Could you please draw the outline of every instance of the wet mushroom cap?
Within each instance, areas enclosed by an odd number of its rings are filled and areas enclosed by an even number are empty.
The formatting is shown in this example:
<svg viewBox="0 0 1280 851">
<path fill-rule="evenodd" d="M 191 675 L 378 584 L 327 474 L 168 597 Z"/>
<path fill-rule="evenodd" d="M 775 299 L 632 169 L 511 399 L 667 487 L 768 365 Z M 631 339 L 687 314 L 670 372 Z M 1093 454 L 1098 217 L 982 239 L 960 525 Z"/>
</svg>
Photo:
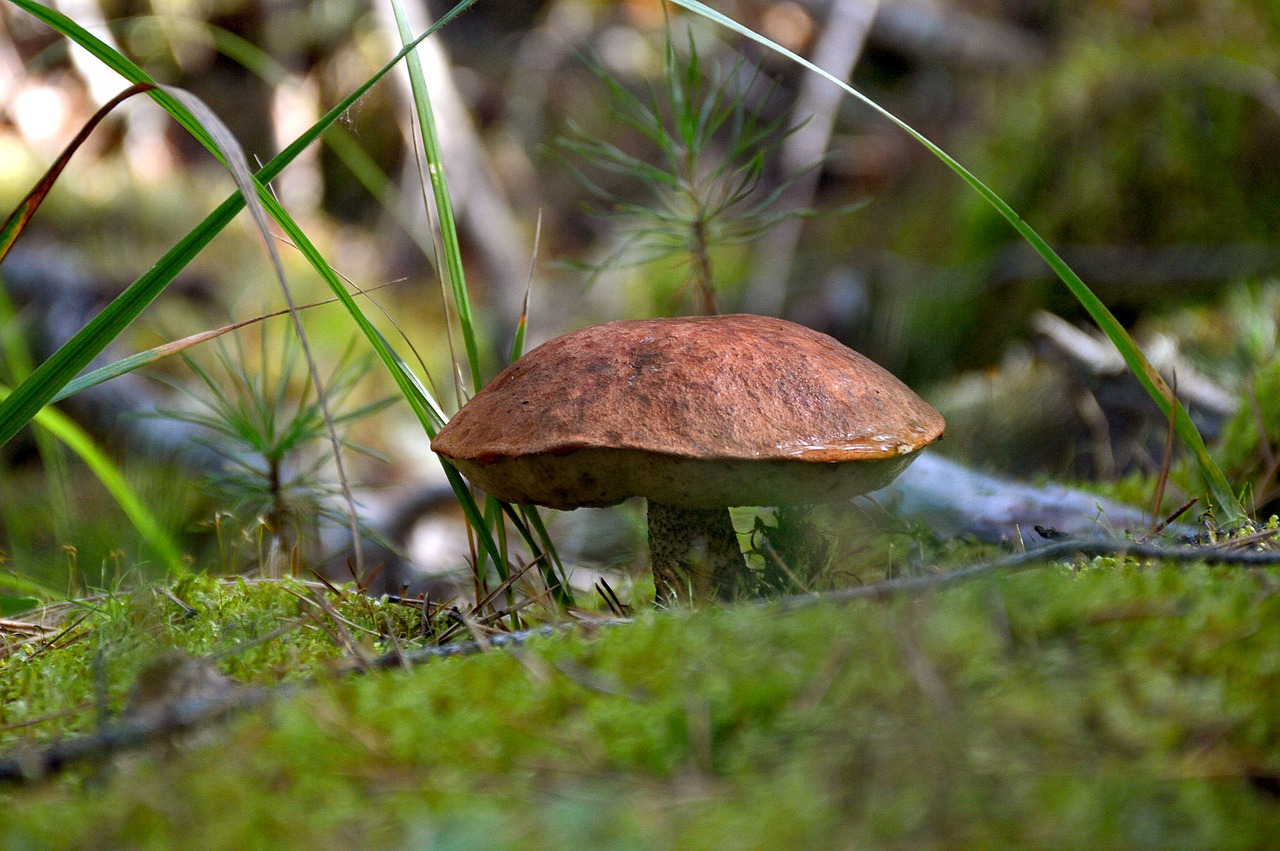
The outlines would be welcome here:
<svg viewBox="0 0 1280 851">
<path fill-rule="evenodd" d="M 782 320 L 748 314 L 614 322 L 592 326 L 549 341 L 514 363 L 462 408 L 432 442 L 432 449 L 450 460 L 474 484 L 504 501 L 568 508 L 612 505 L 636 496 L 675 506 L 696 508 L 824 502 L 852 497 L 886 485 L 913 459 L 916 451 L 943 434 L 943 417 L 889 372 L 825 334 Z"/>
</svg>

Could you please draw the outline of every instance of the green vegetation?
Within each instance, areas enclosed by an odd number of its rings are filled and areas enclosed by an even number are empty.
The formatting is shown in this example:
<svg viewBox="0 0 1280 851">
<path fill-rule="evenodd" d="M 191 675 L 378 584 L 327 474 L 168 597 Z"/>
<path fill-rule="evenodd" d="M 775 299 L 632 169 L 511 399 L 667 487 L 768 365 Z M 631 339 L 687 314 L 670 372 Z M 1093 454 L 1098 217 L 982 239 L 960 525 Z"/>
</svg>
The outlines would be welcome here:
<svg viewBox="0 0 1280 851">
<path fill-rule="evenodd" d="M 264 335 L 261 344 L 262 361 L 250 373 L 245 350 L 218 349 L 219 371 L 209 371 L 188 355 L 183 360 L 200 381 L 200 391 L 178 390 L 191 397 L 188 407 L 160 411 L 163 416 L 203 428 L 196 439 L 226 464 L 206 477 L 206 484 L 225 514 L 226 528 L 219 522 L 218 533 L 223 569 L 236 573 L 242 562 L 235 553 L 248 549 L 247 565 L 259 567 L 263 576 L 297 575 L 315 567 L 322 558 L 320 528 L 325 520 L 341 528 L 347 517 L 332 507 L 342 495 L 325 468 L 332 459 L 327 443 L 326 416 L 331 417 L 343 448 L 372 455 L 372 450 L 353 444 L 343 433 L 348 426 L 387 407 L 392 400 L 386 399 L 350 409 L 342 407 L 373 364 L 355 361 L 350 351 L 323 384 L 329 401 L 327 410 L 316 401 L 309 382 L 298 382 L 298 347 L 287 338 L 273 346 Z M 278 363 L 270 367 L 268 357 Z"/>
<path fill-rule="evenodd" d="M 661 276 L 664 264 L 689 267 L 676 298 L 664 299 L 655 291 L 653 302 L 682 301 L 686 292 L 698 313 L 717 314 L 717 278 L 714 272 L 713 252 L 749 241 L 788 219 L 813 214 L 810 210 L 780 210 L 779 199 L 802 172 L 784 177 L 769 188 L 763 185 L 764 174 L 795 127 L 787 128 L 779 118 L 765 123 L 760 118 L 772 93 L 761 94 L 754 90 L 765 87 L 759 66 L 748 70 L 740 62 L 723 74 L 728 80 L 713 79 L 701 65 L 691 32 L 685 55 L 678 55 L 668 26 L 663 52 L 664 90 L 650 89 L 645 98 L 630 91 L 594 57 L 589 67 L 611 94 L 615 119 L 639 136 L 647 149 L 640 153 L 626 152 L 615 143 L 577 128 L 573 136 L 557 140 L 567 163 L 589 191 L 600 215 L 614 219 L 625 236 L 620 246 L 594 268 L 596 274 L 612 271 L 625 264 L 637 264 Z M 612 180 L 626 180 L 626 190 L 616 190 L 590 173 L 596 171 Z M 644 188 L 644 200 L 630 200 L 636 186 Z M 748 105 L 748 96 L 764 102 Z"/>
<path fill-rule="evenodd" d="M 418 669 L 327 681 L 224 725 L 52 781 L 3 792 L 0 839 L 6 847 L 114 844 L 199 847 L 396 845 L 438 843 L 438 847 L 843 847 L 851 846 L 1260 847 L 1280 828 L 1280 704 L 1280 604 L 1270 575 L 1234 568 L 1176 567 L 1097 559 L 1079 566 L 1057 566 L 890 603 L 825 604 L 787 613 L 767 604 L 680 615 L 646 614 L 635 624 L 533 642 L 521 651 L 431 662 Z M 57 730 L 92 728 L 95 663 L 104 671 L 107 706 L 117 708 L 142 662 L 171 646 L 202 654 L 225 652 L 302 614 L 303 626 L 219 662 L 224 673 L 255 684 L 322 670 L 339 650 L 298 600 L 298 585 L 199 580 L 172 589 L 193 613 L 150 591 L 97 601 L 61 651 L 12 653 L 3 663 L 6 724 L 83 704 L 80 715 L 4 732 L 5 743 L 49 741 Z M 389 605 L 335 599 L 344 617 L 376 630 Z M 390 644 L 356 633 L 372 651 Z"/>
<path fill-rule="evenodd" d="M 0 440 L 9 452 L 30 425 L 46 427 L 81 457 L 108 494 L 83 497 L 89 474 L 39 431 L 35 463 L 4 469 L 0 529 L 0 758 L 95 734 L 171 701 L 190 660 L 197 689 L 282 688 L 272 701 L 142 747 L 0 788 L 0 847 L 383 847 L 1261 847 L 1280 831 L 1280 621 L 1277 570 L 1100 558 L 873 601 L 796 606 L 756 601 L 706 611 L 654 612 L 643 579 L 632 596 L 596 586 L 603 608 L 635 620 L 604 625 L 589 594 L 572 595 L 553 539 L 536 510 L 480 498 L 445 464 L 467 526 L 477 603 L 366 598 L 349 585 L 220 577 L 246 560 L 189 535 L 197 511 L 232 512 L 251 543 L 250 566 L 269 576 L 319 563 L 318 525 L 349 522 L 351 481 L 327 473 L 390 388 L 422 446 L 504 359 L 522 354 L 531 305 L 502 329 L 496 292 L 513 285 L 492 272 L 473 293 L 435 112 L 404 7 L 392 2 L 401 50 L 377 71 L 344 72 L 280 152 L 251 174 L 251 157 L 196 99 L 152 81 L 183 66 L 178 50 L 150 63 L 34 0 L 12 4 L 98 57 L 154 102 L 234 175 L 237 194 L 176 193 L 196 224 L 174 216 L 156 261 L 36 368 L 5 305 Z M 933 189 L 836 223 L 864 187 L 822 205 L 815 240 L 847 245 L 842 229 L 912 223 L 885 243 L 945 244 L 944 259 L 983 268 L 956 288 L 918 283 L 897 303 L 883 292 L 874 330 L 922 350 L 929 380 L 954 380 L 962 347 L 1008 346 L 1011 334 L 975 333 L 1003 323 L 1021 330 L 1032 307 L 1064 305 L 1103 330 L 1182 447 L 1094 486 L 1168 511 L 1203 493 L 1209 540 L 1267 549 L 1278 522 L 1221 531 L 1280 499 L 1280 376 L 1276 352 L 1277 285 L 1233 277 L 1225 306 L 1163 313 L 1241 404 L 1209 444 L 1118 317 L 1048 243 L 1130 241 L 1143 251 L 1191 241 L 1269 240 L 1280 195 L 1273 172 L 1276 20 L 1261 2 L 1215 33 L 1222 58 L 1200 61 L 1200 30 L 1215 24 L 1213 4 L 1186 2 L 1199 27 L 1182 27 L 1172 12 L 1084 40 L 1082 23 L 1123 15 L 1101 0 L 1085 4 L 1044 73 L 1004 84 L 967 168 L 885 106 L 828 77 L 912 139 L 966 197 Z M 667 36 L 650 78 L 627 78 L 618 19 L 589 83 L 624 109 L 561 146 L 591 162 L 590 191 L 627 219 L 642 260 L 676 265 L 708 312 L 740 292 L 752 240 L 796 211 L 772 209 L 792 178 L 770 170 L 796 116 L 770 111 L 743 80 L 817 70 L 764 34 L 692 0 L 672 0 L 738 41 L 731 62 Z M 244 324 L 164 345 L 85 374 L 187 270 L 219 250 L 246 206 L 268 246 L 300 346 L 275 359 L 268 345 L 222 357 L 223 375 L 189 361 L 204 407 L 177 416 L 213 430 L 213 448 L 234 465 L 215 478 L 220 506 L 193 505 L 193 475 L 146 458 L 125 472 L 49 404 Z M 403 58 L 411 84 L 421 188 L 431 219 L 416 232 L 441 290 L 424 311 L 420 291 L 388 307 L 366 296 L 396 265 L 339 273 L 344 232 L 323 216 L 288 211 L 276 184 L 323 138 L 390 209 L 393 165 L 374 161 L 356 120 Z M 773 595 L 843 588 L 971 563 L 989 548 L 888 522 L 880 506 L 858 507 L 874 534 L 794 510 L 737 516 L 750 562 Z M 520 647 L 354 675 L 369 659 L 516 630 L 533 623 L 564 628 Z M 1066 286 L 1064 299 L 1028 285 L 1013 298 L 986 278 L 1001 247 L 1017 236 Z M 308 341 L 348 340 L 353 325 L 377 375 L 317 366 Z M 56 199 L 77 141 L 0 231 L 2 260 L 47 194 Z M 302 277 L 341 305 L 337 321 L 307 335 L 290 289 Z M 210 24 L 202 39 L 281 80 L 291 71 Z M 493 144 L 531 183 L 539 161 Z M 230 264 L 213 287 L 250 291 Z M 302 359 L 314 383 L 300 393 L 291 368 Z M 503 110 L 477 96 L 472 104 L 496 125 Z M 817 297 L 814 321 L 846 318 Z M 560 245 L 553 253 L 590 255 L 600 245 Z M 636 135 L 660 163 L 630 152 Z M 1150 116 L 1132 109 L 1156 89 Z M 528 147 L 560 138 L 567 120 Z M 837 258 L 826 279 L 857 266 Z M 275 257 L 273 229 L 292 245 Z"/>
</svg>

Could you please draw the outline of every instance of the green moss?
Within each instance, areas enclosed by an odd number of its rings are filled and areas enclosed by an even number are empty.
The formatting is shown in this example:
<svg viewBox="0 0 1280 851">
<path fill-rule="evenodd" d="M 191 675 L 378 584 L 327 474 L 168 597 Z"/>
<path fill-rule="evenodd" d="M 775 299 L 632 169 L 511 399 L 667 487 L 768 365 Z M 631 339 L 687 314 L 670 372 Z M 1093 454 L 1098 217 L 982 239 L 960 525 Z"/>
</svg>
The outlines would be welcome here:
<svg viewBox="0 0 1280 851">
<path fill-rule="evenodd" d="M 417 668 L 330 681 L 182 741 L 133 754 L 91 771 L 0 793 L 0 844 L 12 848 L 93 843 L 193 847 L 431 845 L 435 847 L 829 847 L 891 844 L 1244 848 L 1280 829 L 1280 805 L 1249 778 L 1280 775 L 1280 602 L 1261 573 L 1228 568 L 1179 568 L 1100 559 L 1073 568 L 1053 567 L 890 604 L 821 605 L 788 614 L 766 605 L 643 617 L 631 625 L 538 641 L 519 651 L 440 661 Z M 278 584 L 194 582 L 176 590 L 200 612 L 184 621 L 148 604 L 105 606 L 94 627 L 100 646 L 142 633 L 153 643 L 221 649 L 298 613 Z M 339 655 L 332 643 L 297 629 L 273 643 L 256 665 L 236 663 L 242 677 L 271 681 L 282 658 L 296 659 L 295 675 Z M 33 713 L 89 693 L 92 674 L 73 645 L 30 662 L 49 682 Z M 34 681 L 12 660 L 5 665 L 6 707 Z"/>
<path fill-rule="evenodd" d="M 67 606 L 64 633 L 55 641 L 32 641 L 0 658 L 0 725 L 19 725 L 39 717 L 80 707 L 58 725 L 40 724 L 0 734 L 0 746 L 53 737 L 90 728 L 97 721 L 91 708 L 104 701 L 106 710 L 119 711 L 140 671 L 174 649 L 197 656 L 217 656 L 221 672 L 243 683 L 265 684 L 306 677 L 349 656 L 326 628 L 327 616 L 308 617 L 317 608 L 302 601 L 316 592 L 305 583 L 290 580 L 265 582 L 192 575 L 173 584 L 168 597 L 153 589 L 106 595 Z M 368 599 L 352 592 L 340 598 L 326 592 L 325 597 L 352 626 L 353 638 L 371 655 L 392 650 L 383 637 L 393 631 L 403 641 L 422 633 L 419 610 Z M 296 626 L 275 641 L 253 642 L 290 623 Z"/>
</svg>

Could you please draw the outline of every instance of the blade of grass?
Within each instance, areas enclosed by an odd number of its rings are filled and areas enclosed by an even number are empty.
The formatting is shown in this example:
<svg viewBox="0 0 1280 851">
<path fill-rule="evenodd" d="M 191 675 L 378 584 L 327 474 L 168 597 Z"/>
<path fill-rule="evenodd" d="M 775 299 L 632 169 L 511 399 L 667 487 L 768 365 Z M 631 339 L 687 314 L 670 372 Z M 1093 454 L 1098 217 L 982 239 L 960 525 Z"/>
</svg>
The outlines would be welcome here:
<svg viewBox="0 0 1280 851">
<path fill-rule="evenodd" d="M 427 172 L 433 191 L 451 292 L 462 332 L 472 386 L 476 389 L 483 385 L 482 373 L 474 325 L 474 317 L 465 280 L 460 244 L 446 179 L 443 159 L 428 90 L 420 61 L 416 53 L 410 53 L 406 60 L 427 163 Z M 501 518 L 505 514 L 517 521 L 515 526 L 536 557 L 545 552 L 548 559 L 538 559 L 545 572 L 552 571 L 552 565 L 560 571 L 561 581 L 554 581 L 554 574 L 549 575 L 548 585 L 557 590 L 557 599 L 571 604 L 573 600 L 560 562 L 540 520 L 536 523 L 544 533 L 541 541 L 533 536 L 510 505 L 489 498 L 486 502 L 487 531 L 496 537 L 499 547 L 498 560 L 494 561 L 499 576 L 505 580 L 508 575 L 506 556 L 506 530 Z M 391 0 L 402 42 L 408 42 L 410 35 L 402 4 L 397 0 Z M 526 306 L 513 343 L 513 355 L 522 350 L 527 319 L 527 296 Z M 485 565 L 482 560 L 475 565 L 477 572 L 482 573 Z M 483 551 L 493 557 L 493 551 L 486 545 Z M 494 503 L 500 507 L 501 511 L 491 510 Z M 536 509 L 529 508 L 536 515 Z"/>
<path fill-rule="evenodd" d="M 67 384 L 51 401 L 55 403 L 80 392 L 220 337 L 228 333 L 274 318 L 289 314 L 288 309 L 283 309 L 225 325 L 166 343 L 121 359 L 84 375 Z M 296 307 L 300 312 L 337 302 L 336 297 Z M 360 291 L 362 295 L 388 285 L 383 284 Z"/>
<path fill-rule="evenodd" d="M 566 572 L 551 538 L 535 506 L 523 506 L 518 513 L 514 506 L 507 506 L 505 510 L 520 533 L 530 545 L 533 553 L 540 551 L 548 557 L 538 560 L 539 568 L 548 587 L 559 604 L 568 606 L 574 603 Z M 535 224 L 533 249 L 521 313 L 514 333 L 510 357 L 511 364 L 523 356 L 525 347 L 530 299 L 540 245 L 542 217 L 540 212 Z M 528 524 L 538 535 L 536 544 L 529 529 L 520 519 L 521 512 L 528 520 Z"/>
<path fill-rule="evenodd" d="M 101 121 L 119 104 L 131 97 L 154 88 L 152 84 L 140 83 L 126 89 L 106 103 L 87 121 L 74 138 L 0 227 L 0 263 L 5 258 L 75 153 Z"/>
<path fill-rule="evenodd" d="M 502 521 L 502 505 L 494 496 L 485 494 L 483 517 L 486 529 L 492 533 L 498 548 L 498 554 L 495 560 L 495 567 L 501 583 L 507 587 L 508 605 L 514 605 L 514 593 L 508 582 L 510 575 L 508 542 L 505 525 Z M 476 565 L 477 579 L 482 589 L 487 588 L 486 575 L 483 560 Z"/>
<path fill-rule="evenodd" d="M 321 377 L 308 336 L 285 273 L 284 267 L 268 224 L 267 214 L 258 197 L 265 188 L 256 183 L 241 146 L 225 124 L 196 96 L 183 90 L 165 87 L 166 91 L 195 117 L 212 138 L 248 207 L 268 255 L 292 322 L 316 396 L 316 404 L 321 414 L 332 449 L 332 461 L 346 507 L 355 565 L 358 574 L 364 574 L 363 546 L 354 495 L 346 474 L 343 447 L 335 426 L 324 381 Z"/>
<path fill-rule="evenodd" d="M 260 197 L 267 211 L 283 229 L 286 236 L 313 267 L 346 309 L 374 350 L 375 354 L 387 369 L 429 438 L 433 439 L 447 420 L 441 408 L 403 360 L 361 310 L 337 274 L 298 225 L 270 193 L 263 193 Z M 499 559 L 500 552 L 464 479 L 450 464 L 441 459 L 442 466 L 468 521 L 476 529 L 483 550 L 490 558 Z"/>
<path fill-rule="evenodd" d="M 138 314 L 166 288 L 176 275 L 235 217 L 244 205 L 244 198 L 238 193 L 228 198 L 161 258 L 155 265 L 115 298 L 101 312 L 31 374 L 0 404 L 0 445 L 6 442 L 134 320 Z M 266 185 L 400 61 L 418 43 L 476 1 L 464 0 L 347 96 L 257 172 L 258 183 Z M 81 44 L 134 83 L 153 83 L 142 70 L 64 16 L 30 0 L 11 0 L 15 5 L 31 13 L 57 31 Z M 187 115 L 170 96 L 161 105 Z M 210 138 L 201 129 L 198 137 L 216 150 Z M 353 310 L 354 301 L 346 309 Z"/>
<path fill-rule="evenodd" d="M 671 0 L 676 4 L 775 52 L 830 81 L 901 129 L 944 163 L 1005 218 L 1022 237 L 1037 251 L 1117 348 L 1131 371 L 1163 413 L 1173 419 L 1178 437 L 1194 457 L 1213 500 L 1226 516 L 1223 520 L 1231 524 L 1247 519 L 1247 514 L 1222 472 L 1210 456 L 1201 436 L 1183 406 L 1177 404 L 1172 391 L 1128 333 L 1105 305 L 1041 236 L 989 187 L 934 143 L 903 120 L 851 86 L 800 56 L 696 0 Z"/>
<path fill-rule="evenodd" d="M 170 573 L 177 575 L 186 572 L 179 547 L 146 507 L 145 503 L 130 486 L 120 470 L 83 429 L 63 413 L 53 408 L 43 408 L 34 418 L 35 425 L 46 430 L 81 458 L 108 491 L 146 543 L 157 553 Z M 0 400 L 11 392 L 0 386 Z"/>
<path fill-rule="evenodd" d="M 562 605 L 571 606 L 576 604 L 565 568 L 559 557 L 558 552 L 537 508 L 533 506 L 513 506 L 507 505 L 506 510 L 513 524 L 524 538 L 530 542 L 534 552 L 541 551 L 547 558 L 539 559 L 539 566 L 546 584 L 555 600 Z M 521 515 L 527 520 L 527 524 L 521 520 Z M 535 533 L 537 544 L 533 544 Z"/>
<path fill-rule="evenodd" d="M 427 167 L 426 171 L 436 208 L 449 287 L 457 314 L 473 390 L 482 387 L 483 377 L 472 309 L 467 288 L 459 238 L 446 178 L 442 153 L 433 110 L 420 58 L 415 51 L 409 53 L 406 60 Z M 496 540 L 497 548 L 485 542 L 481 552 L 493 560 L 499 577 L 505 582 L 509 574 L 506 552 L 506 530 L 502 517 L 506 506 L 487 496 L 485 510 L 481 516 L 483 527 L 475 527 L 469 510 L 467 514 L 475 532 L 483 539 Z M 403 6 L 398 0 L 391 0 L 401 40 L 406 45 L 412 40 Z M 486 571 L 483 557 L 474 565 L 479 579 Z M 525 538 L 536 555 L 540 551 L 536 541 L 526 534 Z"/>
<path fill-rule="evenodd" d="M 509 359 L 509 363 L 513 363 L 524 355 L 530 301 L 533 281 L 537 264 L 537 259 L 539 251 L 542 225 L 542 215 L 539 211 L 535 224 L 533 249 L 522 307 L 513 338 Z"/>
<path fill-rule="evenodd" d="M 483 383 L 479 352 L 474 325 L 474 316 L 466 284 L 459 239 L 443 165 L 443 159 L 432 107 L 420 59 L 415 49 L 408 53 L 406 60 L 421 136 L 428 165 L 427 173 L 433 193 L 443 244 L 448 281 L 461 327 L 473 390 L 479 389 Z M 391 0 L 401 40 L 407 48 L 413 40 L 402 4 L 397 0 Z"/>
</svg>

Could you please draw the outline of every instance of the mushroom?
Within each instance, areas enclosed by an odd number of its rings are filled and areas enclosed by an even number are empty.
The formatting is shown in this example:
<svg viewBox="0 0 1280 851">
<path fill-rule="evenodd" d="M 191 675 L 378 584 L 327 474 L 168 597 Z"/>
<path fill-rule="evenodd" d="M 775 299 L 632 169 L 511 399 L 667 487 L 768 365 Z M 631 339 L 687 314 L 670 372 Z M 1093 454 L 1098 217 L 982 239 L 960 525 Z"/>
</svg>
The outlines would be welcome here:
<svg viewBox="0 0 1280 851">
<path fill-rule="evenodd" d="M 612 322 L 588 327 L 552 340 L 526 354 L 475 395 L 438 434 L 431 447 L 478 487 L 504 501 L 563 509 L 612 506 L 634 496 L 647 498 L 650 560 L 659 602 L 726 600 L 748 589 L 749 573 L 728 513 L 729 506 L 770 506 L 844 500 L 885 486 L 914 459 L 916 451 L 943 434 L 943 417 L 886 370 L 828 336 L 786 321 L 751 314 Z"/>
</svg>

